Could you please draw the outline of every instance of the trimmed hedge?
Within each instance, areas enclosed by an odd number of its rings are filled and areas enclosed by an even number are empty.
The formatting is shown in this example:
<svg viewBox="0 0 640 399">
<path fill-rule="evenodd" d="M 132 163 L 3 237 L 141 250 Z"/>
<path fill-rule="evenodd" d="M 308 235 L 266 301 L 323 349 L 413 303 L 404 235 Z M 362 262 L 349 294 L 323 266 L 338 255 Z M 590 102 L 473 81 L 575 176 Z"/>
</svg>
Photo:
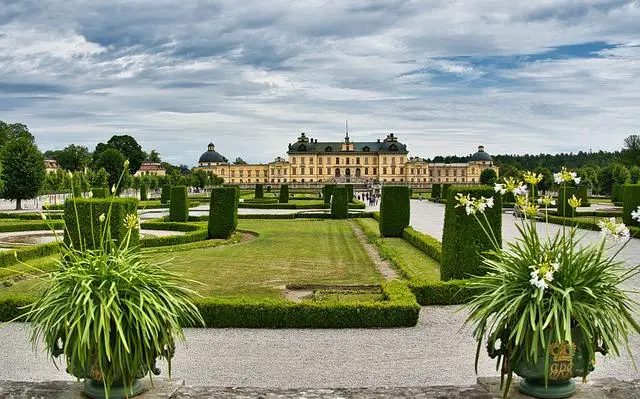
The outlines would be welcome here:
<svg viewBox="0 0 640 399">
<path fill-rule="evenodd" d="M 423 252 L 428 256 L 440 263 L 442 258 L 442 243 L 433 237 L 417 231 L 410 227 L 406 227 L 403 232 L 402 237 L 403 238 L 415 247 Z"/>
<path fill-rule="evenodd" d="M 46 221 L 42 220 L 38 221 L 28 221 L 18 222 L 12 223 L 0 224 L 0 232 L 15 232 L 32 231 L 36 231 L 56 229 L 56 230 L 64 228 L 64 221 L 59 219 Z"/>
<path fill-rule="evenodd" d="M 189 205 L 187 187 L 185 186 L 175 186 L 171 187 L 170 194 L 170 221 L 175 222 L 185 222 L 188 220 L 189 210 L 188 203 Z"/>
<path fill-rule="evenodd" d="M 444 201 L 447 201 L 448 197 L 448 194 L 451 187 L 451 184 L 442 184 L 441 194 L 440 198 L 444 199 Z"/>
<path fill-rule="evenodd" d="M 496 196 L 492 187 L 488 186 L 453 186 L 449 191 L 445 212 L 445 216 L 443 232 L 443 253 L 441 265 L 441 279 L 445 281 L 457 279 L 465 279 L 471 276 L 484 274 L 482 259 L 482 252 L 493 249 L 492 241 L 485 234 L 483 228 L 475 217 L 466 214 L 464 207 L 455 207 L 458 203 L 455 198 L 457 193 L 468 194 L 479 199 L 482 195 L 487 198 L 494 197 L 494 207 L 486 210 L 485 214 L 500 246 L 502 242 L 502 205 L 501 196 Z M 484 222 L 484 218 L 478 218 Z"/>
<path fill-rule="evenodd" d="M 39 213 L 18 213 L 4 212 L 0 212 L 0 219 L 15 219 L 36 221 L 42 221 L 42 215 Z M 62 219 L 63 217 L 62 213 L 48 213 L 46 215 L 47 219 Z"/>
<path fill-rule="evenodd" d="M 413 295 L 406 285 L 396 281 L 381 284 L 384 301 L 355 303 L 334 301 L 315 301 L 292 302 L 281 299 L 255 299 L 247 298 L 233 299 L 197 298 L 195 303 L 205 321 L 206 327 L 221 328 L 225 327 L 248 328 L 365 328 L 388 327 L 411 327 L 417 325 L 420 308 Z M 0 321 L 9 321 L 25 313 L 25 307 L 37 300 L 32 296 L 19 295 L 0 299 Z"/>
<path fill-rule="evenodd" d="M 332 194 L 333 196 L 333 191 L 336 186 L 335 184 L 326 184 L 323 188 L 322 190 L 324 202 L 326 204 L 330 204 L 331 198 Z"/>
<path fill-rule="evenodd" d="M 468 302 L 482 292 L 468 287 L 468 280 L 451 280 L 447 281 L 429 282 L 412 280 L 407 283 L 409 287 L 416 297 L 417 302 L 422 306 L 437 305 L 451 305 L 460 304 Z"/>
<path fill-rule="evenodd" d="M 346 303 L 337 301 L 317 301 L 290 302 L 282 300 L 224 299 L 199 298 L 196 303 L 208 327 L 222 328 L 227 327 L 254 328 L 361 328 L 384 327 L 411 327 L 417 324 L 420 308 L 410 290 L 402 282 L 395 281 L 382 284 L 382 291 L 386 301 L 378 302 Z"/>
<path fill-rule="evenodd" d="M 441 194 L 441 188 L 442 190 L 441 184 L 432 184 L 431 198 L 439 198 Z"/>
<path fill-rule="evenodd" d="M 237 215 L 238 203 L 238 191 L 237 187 L 218 187 L 212 189 L 208 225 L 208 238 L 229 238 L 236 228 L 238 219 Z"/>
<path fill-rule="evenodd" d="M 124 220 L 127 215 L 133 214 L 137 215 L 137 198 L 87 199 L 66 199 L 65 205 L 64 218 L 66 226 L 64 240 L 67 245 L 72 244 L 75 249 L 93 249 L 99 246 L 104 223 L 100 223 L 99 218 L 103 214 L 110 219 L 110 229 L 111 239 L 117 242 L 124 237 L 127 231 Z M 139 229 L 133 229 L 131 234 L 130 245 L 134 246 L 138 245 L 139 237 Z"/>
<path fill-rule="evenodd" d="M 349 201 L 348 200 L 348 188 L 343 186 L 333 188 L 333 198 L 331 202 L 331 215 L 333 219 L 344 219 L 348 218 Z"/>
<path fill-rule="evenodd" d="M 576 194 L 576 188 L 568 186 L 566 187 L 560 187 L 558 191 L 557 212 L 557 216 L 565 216 L 570 217 L 574 216 L 574 212 L 575 212 L 573 208 L 569 206 L 568 201 L 572 196 Z"/>
<path fill-rule="evenodd" d="M 636 211 L 640 209 L 640 184 L 627 184 L 623 186 L 623 222 L 628 226 L 640 226 L 640 222 L 632 219 L 631 212 Z"/>
<path fill-rule="evenodd" d="M 581 184 L 576 187 L 576 194 L 575 194 L 578 199 L 581 199 L 581 206 L 584 207 L 589 207 L 590 205 L 589 199 L 588 196 L 588 187 L 585 185 Z"/>
<path fill-rule="evenodd" d="M 601 230 L 598 224 L 599 219 L 595 219 L 592 221 L 578 220 L 574 218 L 570 218 L 548 215 L 547 218 L 548 222 L 551 223 L 568 226 L 575 226 L 575 227 L 588 230 L 599 231 Z M 640 238 L 640 227 L 632 226 L 626 226 L 629 228 L 631 236 L 636 238 Z M 545 215 L 540 218 L 541 222 L 545 220 Z"/>
<path fill-rule="evenodd" d="M 264 185 L 262 184 L 257 184 L 255 185 L 255 189 L 254 198 L 256 199 L 260 199 L 264 198 Z"/>
<path fill-rule="evenodd" d="M 288 203 L 289 199 L 289 186 L 285 184 L 283 184 L 282 186 L 281 184 L 279 195 L 279 203 Z"/>
<path fill-rule="evenodd" d="M 108 198 L 110 193 L 108 188 L 92 188 L 91 193 L 92 191 L 92 197 L 95 198 Z"/>
<path fill-rule="evenodd" d="M 623 202 L 623 195 L 622 186 L 624 185 L 618 184 L 613 184 L 612 187 L 611 195 L 611 199 L 612 203 L 619 203 Z"/>
<path fill-rule="evenodd" d="M 142 184 L 140 187 L 140 200 L 143 201 L 144 201 L 148 200 L 148 187 L 146 184 Z"/>
<path fill-rule="evenodd" d="M 410 195 L 408 186 L 384 186 L 382 190 L 380 210 L 380 217 L 379 226 L 381 237 L 401 237 L 405 228 L 409 226 L 410 218 Z"/>
<path fill-rule="evenodd" d="M 503 207 L 504 205 L 505 204 L 515 204 L 516 201 L 514 193 L 510 191 L 504 193 L 502 196 Z"/>
<path fill-rule="evenodd" d="M 352 184 L 346 184 L 345 186 L 347 190 L 347 194 L 348 202 L 350 203 L 354 201 L 354 185 Z"/>
<path fill-rule="evenodd" d="M 167 204 L 170 200 L 171 190 L 171 186 L 169 185 L 163 185 L 161 189 L 161 196 L 160 200 L 161 204 Z"/>
<path fill-rule="evenodd" d="M 0 252 L 0 267 L 5 267 L 13 265 L 19 262 L 25 262 L 30 260 L 52 255 L 60 252 L 61 248 L 58 242 L 50 243 L 26 247 L 13 250 L 9 250 Z"/>
</svg>

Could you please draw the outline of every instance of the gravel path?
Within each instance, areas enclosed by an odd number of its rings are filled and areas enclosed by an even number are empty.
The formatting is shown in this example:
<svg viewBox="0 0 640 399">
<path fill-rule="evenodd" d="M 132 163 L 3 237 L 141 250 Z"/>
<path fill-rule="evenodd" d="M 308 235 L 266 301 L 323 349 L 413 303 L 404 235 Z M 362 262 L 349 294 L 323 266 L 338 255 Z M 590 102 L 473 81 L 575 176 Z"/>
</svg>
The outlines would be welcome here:
<svg viewBox="0 0 640 399">
<path fill-rule="evenodd" d="M 476 381 L 474 367 L 475 343 L 468 328 L 462 328 L 465 315 L 457 306 L 422 307 L 418 326 L 413 328 L 391 329 L 302 330 L 298 329 L 190 329 L 186 331 L 189 347 L 179 346 L 173 365 L 173 376 L 191 385 L 291 388 L 417 386 L 440 385 L 473 385 Z M 62 369 L 58 371 L 40 352 L 35 356 L 28 342 L 27 325 L 13 323 L 0 328 L 0 380 L 72 380 Z M 444 207 L 424 201 L 412 201 L 412 226 L 440 238 Z M 593 378 L 614 377 L 625 380 L 640 378 L 627 354 L 619 358 L 598 358 Z M 621 254 L 630 264 L 640 262 L 640 240 L 634 240 Z M 483 354 L 480 358 L 479 376 L 496 376 L 495 364 Z M 505 237 L 513 237 L 515 233 L 512 216 L 505 215 Z M 640 356 L 640 336 L 634 335 L 629 342 L 636 356 Z M 599 233 L 585 232 L 586 240 L 596 240 Z M 640 282 L 637 278 L 629 282 L 634 289 L 640 286 Z"/>
</svg>

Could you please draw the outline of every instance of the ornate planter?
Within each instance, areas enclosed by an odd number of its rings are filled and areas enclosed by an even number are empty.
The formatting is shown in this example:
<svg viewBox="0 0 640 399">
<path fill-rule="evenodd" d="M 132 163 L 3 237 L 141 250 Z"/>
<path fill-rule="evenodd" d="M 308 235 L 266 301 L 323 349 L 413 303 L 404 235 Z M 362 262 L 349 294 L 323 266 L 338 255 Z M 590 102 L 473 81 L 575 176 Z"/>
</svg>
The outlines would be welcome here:
<svg viewBox="0 0 640 399">
<path fill-rule="evenodd" d="M 572 349 L 567 342 L 551 344 L 546 354 L 541 352 L 534 364 L 523 360 L 512 365 L 514 373 L 521 377 L 520 392 L 536 398 L 550 398 L 555 399 L 571 397 L 575 392 L 575 386 L 574 377 L 586 377 L 594 368 L 584 344 L 582 335 L 578 329 L 574 329 L 572 335 Z M 548 384 L 545 385 L 545 362 L 548 358 L 549 365 L 549 375 Z"/>
</svg>

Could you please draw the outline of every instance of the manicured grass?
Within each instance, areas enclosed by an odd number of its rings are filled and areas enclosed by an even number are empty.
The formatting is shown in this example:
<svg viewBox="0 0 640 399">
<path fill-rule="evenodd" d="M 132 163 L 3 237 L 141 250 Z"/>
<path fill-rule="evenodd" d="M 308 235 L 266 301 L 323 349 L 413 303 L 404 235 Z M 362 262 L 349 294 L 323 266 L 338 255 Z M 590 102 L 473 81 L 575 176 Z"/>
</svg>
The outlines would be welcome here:
<svg viewBox="0 0 640 399">
<path fill-rule="evenodd" d="M 377 221 L 373 219 L 358 219 L 357 222 L 360 226 L 367 237 L 371 240 L 375 240 L 379 247 L 382 256 L 398 266 L 398 262 L 402 262 L 402 267 L 397 267 L 407 279 L 423 281 L 440 281 L 440 265 L 434 260 L 402 238 L 381 238 Z"/>
<path fill-rule="evenodd" d="M 159 248 L 144 252 L 153 260 L 166 263 L 167 267 L 201 283 L 192 286 L 203 296 L 221 298 L 241 297 L 256 298 L 280 298 L 285 284 L 376 284 L 382 282 L 382 277 L 354 235 L 347 220 L 303 220 L 241 220 L 237 228 L 258 233 L 256 238 L 233 245 L 182 250 L 178 252 L 160 252 Z M 5 293 L 33 293 L 37 279 L 16 282 L 12 287 L 0 287 L 0 297 Z"/>
<path fill-rule="evenodd" d="M 194 286 L 202 295 L 218 297 L 234 297 L 238 296 L 259 297 L 280 297 L 284 284 L 371 284 L 378 283 L 382 280 L 379 273 L 356 238 L 347 222 L 330 220 L 319 221 L 311 220 L 241 220 L 237 228 L 257 232 L 260 236 L 240 244 L 209 249 L 197 249 L 180 253 L 180 257 L 174 257 L 170 262 L 171 268 L 205 284 L 204 286 Z M 160 255 L 159 260 L 171 259 L 171 255 L 167 256 Z"/>
</svg>

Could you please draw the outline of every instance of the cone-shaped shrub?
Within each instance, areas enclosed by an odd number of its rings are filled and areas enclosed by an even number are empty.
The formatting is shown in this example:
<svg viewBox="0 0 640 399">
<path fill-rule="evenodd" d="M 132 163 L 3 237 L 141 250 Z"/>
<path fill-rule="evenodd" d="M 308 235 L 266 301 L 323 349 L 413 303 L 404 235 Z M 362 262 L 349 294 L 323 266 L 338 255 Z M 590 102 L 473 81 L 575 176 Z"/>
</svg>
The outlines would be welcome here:
<svg viewBox="0 0 640 399">
<path fill-rule="evenodd" d="M 333 189 L 333 198 L 331 204 L 331 215 L 333 219 L 346 219 L 348 216 L 348 189 L 344 186 L 340 186 Z"/>
<path fill-rule="evenodd" d="M 467 215 L 464 207 L 455 207 L 458 203 L 455 198 L 457 193 L 468 194 L 472 197 L 479 198 L 483 196 L 487 198 L 494 197 L 494 207 L 486 210 L 485 214 L 498 243 L 502 243 L 502 199 L 500 195 L 496 195 L 492 187 L 488 186 L 452 186 L 447 199 L 443 232 L 442 245 L 441 277 L 443 281 L 455 279 L 466 279 L 474 275 L 481 275 L 485 273 L 482 263 L 482 253 L 489 250 L 493 249 L 493 245 L 474 216 Z M 487 227 L 483 216 L 479 214 L 479 219 L 484 223 L 483 227 Z"/>
<path fill-rule="evenodd" d="M 260 199 L 264 198 L 264 188 L 263 184 L 256 184 L 255 187 L 255 193 L 254 195 L 255 199 Z"/>
<path fill-rule="evenodd" d="M 331 196 L 333 195 L 333 191 L 336 186 L 335 184 L 326 184 L 323 188 L 323 194 L 324 202 L 325 204 L 329 204 L 331 200 Z"/>
<path fill-rule="evenodd" d="M 238 187 L 217 187 L 212 189 L 211 195 L 208 228 L 208 236 L 210 239 L 217 238 L 229 238 L 237 227 Z"/>
<path fill-rule="evenodd" d="M 640 222 L 632 219 L 631 213 L 639 210 L 640 204 L 640 184 L 628 184 L 623 186 L 623 222 L 627 225 L 636 226 L 640 226 Z"/>
<path fill-rule="evenodd" d="M 143 183 L 140 187 L 140 199 L 141 201 L 145 201 L 148 200 L 148 187 L 147 185 Z"/>
<path fill-rule="evenodd" d="M 576 194 L 576 188 L 571 186 L 563 187 L 561 186 L 558 191 L 557 211 L 557 215 L 565 217 L 573 217 L 575 212 L 573 208 L 569 206 L 568 201 L 572 196 Z"/>
<path fill-rule="evenodd" d="M 108 198 L 109 196 L 109 189 L 105 188 L 92 188 L 92 197 L 95 198 Z"/>
<path fill-rule="evenodd" d="M 94 198 L 90 199 L 73 198 L 65 200 L 64 213 L 65 229 L 64 240 L 67 245 L 72 244 L 74 248 L 83 250 L 99 248 L 103 228 L 106 222 L 106 218 L 110 218 L 110 229 L 111 239 L 117 242 L 124 237 L 128 229 L 125 223 L 126 216 L 133 215 L 137 218 L 137 199 L 131 198 L 122 198 L 108 199 Z M 139 239 L 139 229 L 133 228 L 131 235 L 130 246 L 137 246 Z M 102 214 L 105 221 L 99 221 Z"/>
<path fill-rule="evenodd" d="M 163 204 L 165 204 L 169 202 L 170 201 L 171 191 L 171 186 L 169 185 L 163 185 L 161 191 L 161 195 L 160 202 Z"/>
<path fill-rule="evenodd" d="M 170 208 L 170 222 L 184 222 L 188 221 L 188 216 L 189 212 L 188 207 L 188 195 L 186 186 L 175 186 L 171 187 Z"/>
<path fill-rule="evenodd" d="M 289 199 L 289 186 L 285 184 L 283 184 L 280 189 L 279 196 L 279 203 L 288 203 Z"/>
<path fill-rule="evenodd" d="M 380 233 L 382 237 L 402 237 L 404 229 L 409 226 L 410 216 L 410 189 L 406 186 L 384 186 L 382 190 L 380 210 L 379 225 Z"/>
<path fill-rule="evenodd" d="M 441 184 L 432 184 L 431 198 L 440 198 L 441 192 Z"/>
</svg>

